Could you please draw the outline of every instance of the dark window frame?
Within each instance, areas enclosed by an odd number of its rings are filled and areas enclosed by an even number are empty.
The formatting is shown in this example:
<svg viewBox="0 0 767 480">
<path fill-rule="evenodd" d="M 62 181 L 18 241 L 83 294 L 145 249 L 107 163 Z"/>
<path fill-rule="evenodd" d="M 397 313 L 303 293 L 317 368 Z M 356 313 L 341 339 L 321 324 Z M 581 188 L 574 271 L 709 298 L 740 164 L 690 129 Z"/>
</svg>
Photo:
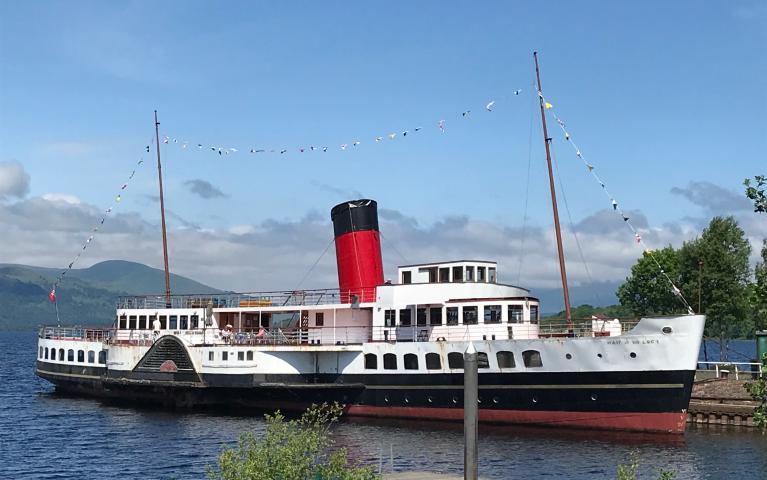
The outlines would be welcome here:
<svg viewBox="0 0 767 480">
<path fill-rule="evenodd" d="M 383 357 L 384 357 L 383 365 L 385 370 L 397 370 L 397 359 L 396 354 L 392 353 L 385 353 Z"/>
<path fill-rule="evenodd" d="M 425 355 L 425 364 L 427 370 L 441 370 L 442 366 L 441 365 L 441 358 L 438 353 L 430 352 Z"/>
<path fill-rule="evenodd" d="M 486 369 L 490 368 L 489 360 L 488 356 L 486 352 L 477 352 L 477 361 L 478 369 Z"/>
<path fill-rule="evenodd" d="M 502 305 L 484 305 L 483 308 L 483 322 L 486 324 L 498 324 L 502 322 Z"/>
<path fill-rule="evenodd" d="M 377 361 L 378 357 L 375 353 L 368 353 L 364 355 L 364 369 L 369 370 L 376 370 L 378 369 L 377 365 Z"/>
<path fill-rule="evenodd" d="M 399 326 L 412 326 L 412 311 L 409 307 L 404 309 L 399 309 Z"/>
<path fill-rule="evenodd" d="M 509 351 L 497 351 L 496 354 L 496 359 L 499 369 L 505 369 L 516 368 L 515 358 L 513 352 Z"/>
<path fill-rule="evenodd" d="M 423 326 L 427 325 L 427 310 L 424 306 L 423 308 L 417 308 L 416 311 L 416 325 L 419 326 Z"/>
<path fill-rule="evenodd" d="M 434 326 L 442 326 L 442 307 L 431 307 L 429 310 L 429 325 Z"/>
<path fill-rule="evenodd" d="M 315 326 L 320 327 L 324 327 L 324 312 L 316 312 L 315 315 Z"/>
<path fill-rule="evenodd" d="M 408 270 L 409 271 L 403 271 L 402 274 L 402 284 L 411 284 L 412 282 L 412 272 Z"/>
<path fill-rule="evenodd" d="M 524 308 L 522 305 L 510 304 L 507 309 L 508 313 L 507 323 L 517 324 L 524 322 Z"/>
<path fill-rule="evenodd" d="M 451 326 L 455 325 L 459 325 L 459 307 L 446 307 L 446 325 Z"/>
<path fill-rule="evenodd" d="M 418 355 L 413 353 L 406 353 L 403 357 L 403 365 L 405 370 L 418 370 L 419 366 Z"/>
<path fill-rule="evenodd" d="M 478 306 L 468 305 L 470 306 L 463 306 L 461 316 L 463 325 L 478 325 Z"/>
<path fill-rule="evenodd" d="M 464 369 L 464 357 L 462 353 L 458 352 L 448 352 L 448 367 L 451 369 Z"/>
<path fill-rule="evenodd" d="M 526 350 L 522 352 L 523 362 L 526 368 L 539 368 L 543 366 L 541 355 L 539 351 L 535 350 Z"/>
<path fill-rule="evenodd" d="M 395 327 L 396 325 L 396 309 L 388 309 L 384 311 L 384 326 L 387 327 Z"/>
</svg>

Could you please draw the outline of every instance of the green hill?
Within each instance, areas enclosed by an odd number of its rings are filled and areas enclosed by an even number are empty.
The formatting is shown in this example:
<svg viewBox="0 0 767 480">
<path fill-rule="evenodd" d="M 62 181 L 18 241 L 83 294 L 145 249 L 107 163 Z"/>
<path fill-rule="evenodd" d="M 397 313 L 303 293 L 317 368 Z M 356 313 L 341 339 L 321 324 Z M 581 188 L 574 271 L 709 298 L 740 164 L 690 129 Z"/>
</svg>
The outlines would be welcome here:
<svg viewBox="0 0 767 480">
<path fill-rule="evenodd" d="M 62 325 L 107 325 L 113 322 L 116 299 L 121 295 L 160 293 L 164 291 L 164 272 L 138 263 L 123 261 L 106 261 L 85 269 L 76 269 L 69 272 L 64 282 L 57 292 L 60 319 Z M 55 305 L 48 300 L 48 294 L 55 277 L 61 270 L 48 268 L 20 265 L 0 265 L 0 330 L 23 330 L 32 329 L 42 324 L 56 324 Z M 221 291 L 178 275 L 171 275 L 171 284 L 174 294 L 205 293 L 217 293 Z"/>
</svg>

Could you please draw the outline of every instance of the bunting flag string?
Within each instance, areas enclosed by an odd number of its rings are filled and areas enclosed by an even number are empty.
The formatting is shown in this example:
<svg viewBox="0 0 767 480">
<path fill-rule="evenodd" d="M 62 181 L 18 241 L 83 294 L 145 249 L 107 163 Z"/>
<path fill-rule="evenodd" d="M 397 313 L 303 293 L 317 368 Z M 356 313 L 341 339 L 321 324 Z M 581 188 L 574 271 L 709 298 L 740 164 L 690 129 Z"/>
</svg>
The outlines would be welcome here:
<svg viewBox="0 0 767 480">
<path fill-rule="evenodd" d="M 659 271 L 668 282 L 674 295 L 677 296 L 687 309 L 689 314 L 694 314 L 693 310 L 677 286 L 663 268 L 651 249 L 647 246 L 638 230 L 632 223 L 630 218 L 618 202 L 615 197 L 607 188 L 605 183 L 597 173 L 594 165 L 588 162 L 568 131 L 565 122 L 559 117 L 554 109 L 553 104 L 547 101 L 539 90 L 538 95 L 543 103 L 546 110 L 549 111 L 562 131 L 565 139 L 573 148 L 576 156 L 583 162 L 588 171 L 600 186 L 603 192 L 611 203 L 612 210 L 616 212 L 631 231 L 637 244 L 639 244 L 656 265 Z"/>
<path fill-rule="evenodd" d="M 57 277 L 49 294 L 49 300 L 56 303 L 56 290 L 59 285 L 63 281 L 65 276 L 73 267 L 81 257 L 90 244 L 94 241 L 95 234 L 99 232 L 105 222 L 107 217 L 122 200 L 122 193 L 118 193 L 114 198 L 114 203 L 104 210 L 99 220 L 90 230 L 90 234 L 85 240 L 82 247 L 71 262 L 67 266 Z M 134 177 L 138 168 L 144 163 L 143 159 L 138 161 L 125 182 L 120 187 L 121 192 L 127 189 L 130 182 Z"/>
<path fill-rule="evenodd" d="M 221 156 L 230 155 L 242 152 L 253 154 L 275 154 L 284 155 L 290 153 L 297 153 L 301 154 L 315 152 L 327 152 L 333 148 L 326 144 L 308 144 L 293 149 L 285 148 L 250 147 L 246 148 L 227 147 L 187 141 L 174 136 L 165 136 L 161 140 L 164 145 L 176 145 L 185 150 L 189 145 L 196 146 L 198 151 L 207 150 Z M 372 136 L 370 144 L 383 144 L 385 139 L 395 140 L 400 137 L 407 138 L 424 130 L 420 125 L 413 128 L 397 129 L 386 134 Z M 483 111 L 487 114 L 494 112 L 498 105 L 511 98 L 518 96 L 522 93 L 522 89 L 515 89 L 512 97 L 503 97 L 499 99 L 490 99 L 476 110 Z M 335 149 L 344 152 L 351 151 L 350 147 L 357 147 L 364 143 L 364 139 L 356 139 L 352 138 L 347 142 L 337 143 Z M 447 120 L 443 117 L 433 124 L 441 133 L 445 133 L 447 129 Z M 469 119 L 473 116 L 471 109 L 466 109 L 457 114 L 454 118 L 461 119 Z M 147 153 L 151 147 L 146 146 Z"/>
</svg>

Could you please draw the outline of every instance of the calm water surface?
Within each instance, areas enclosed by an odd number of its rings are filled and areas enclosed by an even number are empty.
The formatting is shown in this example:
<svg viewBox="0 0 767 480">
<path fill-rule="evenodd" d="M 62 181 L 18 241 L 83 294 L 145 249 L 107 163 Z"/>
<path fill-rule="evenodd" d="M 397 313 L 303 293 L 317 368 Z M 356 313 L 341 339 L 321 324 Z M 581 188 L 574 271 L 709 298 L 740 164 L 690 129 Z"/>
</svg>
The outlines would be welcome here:
<svg viewBox="0 0 767 480">
<path fill-rule="evenodd" d="M 205 464 L 214 464 L 222 446 L 234 444 L 240 432 L 247 430 L 263 431 L 263 421 L 258 417 L 177 412 L 106 405 L 94 400 L 61 397 L 53 393 L 52 385 L 34 376 L 36 336 L 33 332 L 0 333 L 0 478 L 39 479 L 94 478 L 204 479 Z M 617 434 L 506 427 L 480 427 L 480 475 L 484 478 L 551 478 L 574 479 L 613 478 L 617 463 L 627 462 L 630 454 L 636 451 L 645 474 L 650 474 L 660 467 L 676 469 L 679 478 L 722 479 L 767 479 L 767 438 L 751 430 L 730 428 L 692 428 L 683 436 Z M 352 458 L 372 464 L 384 472 L 413 470 L 460 473 L 462 464 L 462 432 L 460 424 L 346 420 L 333 431 L 337 442 L 348 449 Z"/>
</svg>

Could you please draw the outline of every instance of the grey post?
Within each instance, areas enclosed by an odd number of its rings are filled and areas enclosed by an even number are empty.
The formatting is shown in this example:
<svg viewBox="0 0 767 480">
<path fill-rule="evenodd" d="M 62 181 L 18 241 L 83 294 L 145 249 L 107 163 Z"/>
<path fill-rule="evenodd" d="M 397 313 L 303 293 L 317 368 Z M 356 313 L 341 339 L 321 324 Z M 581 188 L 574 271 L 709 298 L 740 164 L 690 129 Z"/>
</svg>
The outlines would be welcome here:
<svg viewBox="0 0 767 480">
<path fill-rule="evenodd" d="M 477 480 L 478 476 L 478 447 L 477 443 L 478 429 L 478 371 L 477 354 L 472 342 L 470 342 L 467 349 L 464 354 L 464 480 Z"/>
</svg>

